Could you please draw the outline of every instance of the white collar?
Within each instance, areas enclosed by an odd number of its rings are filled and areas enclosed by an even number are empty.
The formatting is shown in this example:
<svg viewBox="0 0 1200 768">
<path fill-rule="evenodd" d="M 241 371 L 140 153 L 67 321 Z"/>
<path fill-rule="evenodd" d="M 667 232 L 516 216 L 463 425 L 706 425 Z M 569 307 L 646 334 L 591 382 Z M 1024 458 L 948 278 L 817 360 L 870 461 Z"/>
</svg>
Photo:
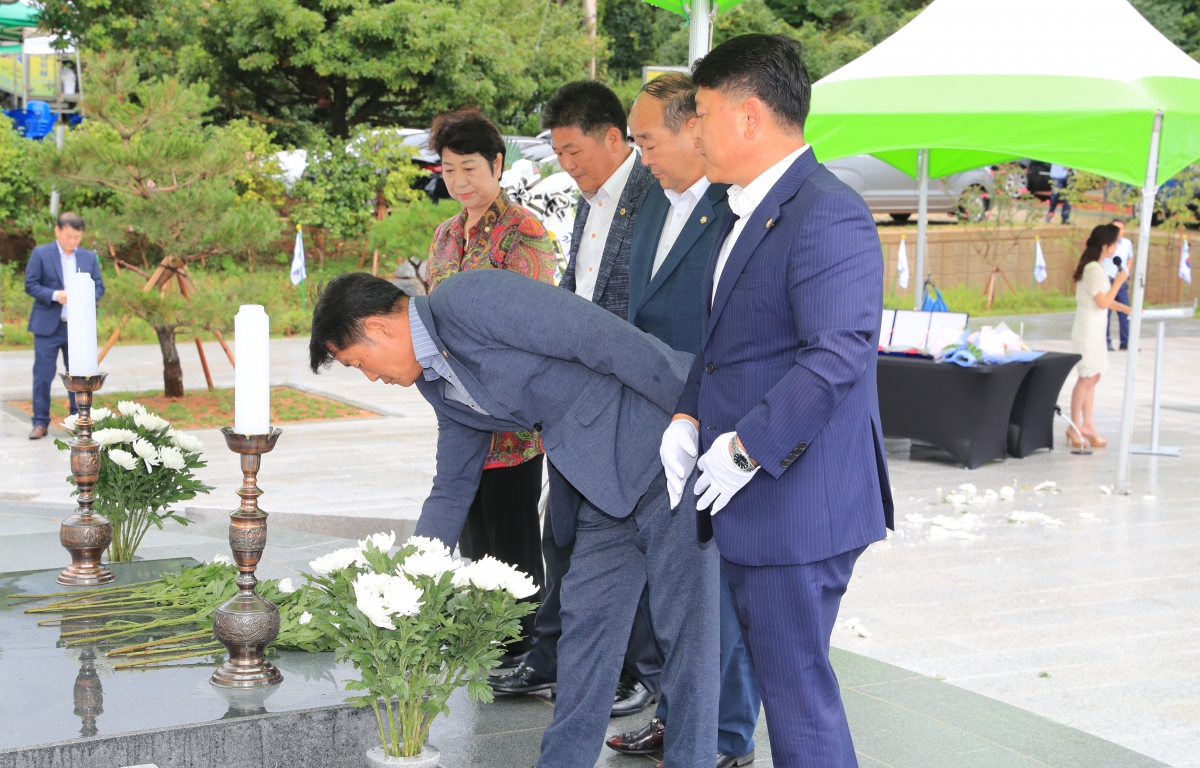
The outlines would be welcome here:
<svg viewBox="0 0 1200 768">
<path fill-rule="evenodd" d="M 69 253 L 65 252 L 56 239 L 55 243 L 58 249 L 61 259 L 67 259 L 73 257 L 78 249 L 79 248 L 74 249 Z"/>
<path fill-rule="evenodd" d="M 607 199 L 618 200 L 628 180 L 634 165 L 638 161 L 640 156 L 637 150 L 632 150 L 626 159 L 610 176 L 601 186 L 599 190 L 591 195 L 584 194 L 585 199 L 590 203 L 599 197 L 601 192 L 605 193 Z"/>
<path fill-rule="evenodd" d="M 682 193 L 676 192 L 670 189 L 664 189 L 664 193 L 673 207 L 678 207 L 683 200 L 690 194 L 694 201 L 698 202 L 703 196 L 711 184 L 706 176 L 702 176 L 695 183 Z"/>
<path fill-rule="evenodd" d="M 805 144 L 769 168 L 744 187 L 734 185 L 729 188 L 728 197 L 731 210 L 741 218 L 749 217 L 770 191 L 796 160 L 809 148 L 809 144 Z"/>
</svg>

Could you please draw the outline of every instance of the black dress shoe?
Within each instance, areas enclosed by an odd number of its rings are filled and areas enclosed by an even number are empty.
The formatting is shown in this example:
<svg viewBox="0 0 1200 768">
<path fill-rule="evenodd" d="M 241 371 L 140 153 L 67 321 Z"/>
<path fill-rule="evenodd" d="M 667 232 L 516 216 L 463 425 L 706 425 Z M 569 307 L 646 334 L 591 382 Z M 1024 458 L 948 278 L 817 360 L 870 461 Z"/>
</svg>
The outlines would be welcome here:
<svg viewBox="0 0 1200 768">
<path fill-rule="evenodd" d="M 508 694 L 520 694 L 549 689 L 553 692 L 556 687 L 556 680 L 549 678 L 538 673 L 530 666 L 522 662 L 510 673 L 489 678 L 489 684 L 495 693 Z"/>
<path fill-rule="evenodd" d="M 651 754 L 663 750 L 665 722 L 657 717 L 653 717 L 641 730 L 624 733 L 610 737 L 606 742 L 607 746 L 622 754 L 635 755 Z"/>
<path fill-rule="evenodd" d="M 753 763 L 755 759 L 755 754 L 752 750 L 749 754 L 738 757 L 731 756 L 718 753 L 716 768 L 741 768 L 749 765 Z"/>
<path fill-rule="evenodd" d="M 528 653 L 527 651 L 515 654 L 505 653 L 501 658 L 499 663 L 493 671 L 498 672 L 501 670 L 509 670 L 517 668 L 524 660 Z"/>
<path fill-rule="evenodd" d="M 628 716 L 641 712 L 658 701 L 660 694 L 649 690 L 640 682 L 628 676 L 623 676 L 617 688 L 611 713 L 612 717 Z"/>
</svg>

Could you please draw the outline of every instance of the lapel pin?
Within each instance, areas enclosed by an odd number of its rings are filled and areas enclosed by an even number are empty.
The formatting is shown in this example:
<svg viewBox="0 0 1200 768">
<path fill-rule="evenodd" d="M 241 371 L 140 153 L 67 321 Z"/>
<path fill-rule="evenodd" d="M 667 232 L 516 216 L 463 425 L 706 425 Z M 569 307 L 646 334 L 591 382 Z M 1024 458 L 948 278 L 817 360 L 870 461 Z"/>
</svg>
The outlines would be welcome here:
<svg viewBox="0 0 1200 768">
<path fill-rule="evenodd" d="M 626 213 L 626 207 L 625 209 L 624 207 L 620 209 L 620 215 L 624 216 Z"/>
<path fill-rule="evenodd" d="M 773 224 L 773 218 L 770 218 L 766 223 L 766 228 L 770 228 Z"/>
<path fill-rule="evenodd" d="M 708 219 L 708 217 L 706 216 L 702 216 L 699 221 L 700 224 L 706 224 Z"/>
</svg>

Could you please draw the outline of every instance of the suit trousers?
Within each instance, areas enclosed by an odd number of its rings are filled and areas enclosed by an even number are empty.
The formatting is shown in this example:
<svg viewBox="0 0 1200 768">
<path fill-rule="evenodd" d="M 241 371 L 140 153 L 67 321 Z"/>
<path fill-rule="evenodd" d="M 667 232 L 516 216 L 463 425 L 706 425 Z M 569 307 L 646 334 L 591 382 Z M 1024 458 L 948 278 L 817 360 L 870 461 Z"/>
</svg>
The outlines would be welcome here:
<svg viewBox="0 0 1200 768">
<path fill-rule="evenodd" d="M 32 397 L 33 409 L 32 425 L 37 426 L 46 426 L 50 425 L 51 387 L 57 371 L 57 358 L 61 349 L 64 373 L 69 369 L 67 323 L 60 320 L 59 327 L 52 335 L 34 335 L 34 356 Z M 71 414 L 77 413 L 74 394 L 68 393 Z"/>
<path fill-rule="evenodd" d="M 864 546 L 812 564 L 779 566 L 742 566 L 724 560 L 733 604 L 759 680 L 768 726 L 773 763 L 780 768 L 856 768 L 858 764 L 840 694 L 839 685 L 829 659 L 830 638 L 842 597 Z"/>
<path fill-rule="evenodd" d="M 723 755 L 741 757 L 755 750 L 754 735 L 761 706 L 761 699 L 753 665 L 742 637 L 740 625 L 734 609 L 728 583 L 726 563 L 722 560 L 720 571 L 720 653 L 721 665 L 717 749 Z M 667 698 L 662 697 L 655 715 L 664 721 L 668 721 L 669 709 Z"/>
<path fill-rule="evenodd" d="M 643 587 L 648 586 L 655 635 L 665 657 L 662 679 L 663 691 L 680 705 L 666 727 L 664 757 L 667 768 L 711 768 L 716 752 L 719 648 L 718 615 L 719 564 L 714 542 L 699 543 L 695 510 L 670 509 L 664 473 L 659 473 L 630 516 L 615 519 L 584 501 L 579 510 L 571 567 L 563 580 L 561 613 L 563 632 L 559 645 L 559 681 L 553 720 L 544 733 L 538 768 L 593 768 L 601 750 L 630 630 Z"/>
<path fill-rule="evenodd" d="M 1117 315 L 1119 335 L 1119 344 L 1122 349 L 1127 348 L 1129 333 L 1129 316 L 1125 313 L 1110 309 L 1107 316 L 1106 327 L 1106 339 L 1108 346 L 1112 347 L 1111 328 L 1112 315 Z M 1128 280 L 1120 286 L 1115 297 L 1116 301 L 1129 305 Z"/>
<path fill-rule="evenodd" d="M 489 555 L 528 574 L 543 591 L 532 599 L 539 602 L 543 596 L 545 580 L 540 542 L 538 505 L 541 493 L 544 456 L 539 455 L 518 465 L 485 469 L 482 474 L 478 491 L 470 509 L 459 540 L 459 549 L 462 555 L 473 560 Z M 534 614 L 522 618 L 523 638 L 510 644 L 505 650 L 511 654 L 523 654 L 530 649 Z"/>
</svg>

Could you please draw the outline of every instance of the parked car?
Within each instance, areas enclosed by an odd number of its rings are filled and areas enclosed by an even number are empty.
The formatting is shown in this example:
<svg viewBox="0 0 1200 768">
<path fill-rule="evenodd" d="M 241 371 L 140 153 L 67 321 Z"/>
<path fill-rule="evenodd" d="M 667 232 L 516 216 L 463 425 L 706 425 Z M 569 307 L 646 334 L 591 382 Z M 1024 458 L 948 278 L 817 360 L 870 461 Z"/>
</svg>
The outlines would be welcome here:
<svg viewBox="0 0 1200 768">
<path fill-rule="evenodd" d="M 904 222 L 917 212 L 919 191 L 916 180 L 885 162 L 869 155 L 858 155 L 824 163 L 826 167 L 863 197 L 873 213 L 890 215 L 894 221 Z M 964 216 L 969 212 L 986 212 L 989 206 L 989 196 L 995 182 L 989 168 L 981 168 L 930 181 L 928 192 L 928 209 L 930 213 L 948 213 Z"/>
</svg>

